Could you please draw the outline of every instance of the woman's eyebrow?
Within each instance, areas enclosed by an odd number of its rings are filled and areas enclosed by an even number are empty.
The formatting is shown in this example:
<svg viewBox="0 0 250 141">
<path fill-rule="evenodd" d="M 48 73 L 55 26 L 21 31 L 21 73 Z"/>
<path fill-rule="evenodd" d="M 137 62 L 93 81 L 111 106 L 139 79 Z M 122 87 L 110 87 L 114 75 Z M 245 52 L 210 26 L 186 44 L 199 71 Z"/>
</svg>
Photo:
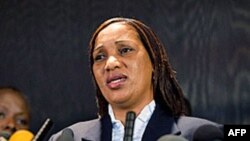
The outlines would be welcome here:
<svg viewBox="0 0 250 141">
<path fill-rule="evenodd" d="M 116 44 L 127 42 L 132 42 L 132 40 L 124 39 L 123 40 L 119 40 L 115 41 L 115 45 Z"/>
<path fill-rule="evenodd" d="M 103 46 L 103 44 L 101 44 L 99 45 L 95 47 L 94 46 L 93 52 L 102 48 Z"/>
</svg>

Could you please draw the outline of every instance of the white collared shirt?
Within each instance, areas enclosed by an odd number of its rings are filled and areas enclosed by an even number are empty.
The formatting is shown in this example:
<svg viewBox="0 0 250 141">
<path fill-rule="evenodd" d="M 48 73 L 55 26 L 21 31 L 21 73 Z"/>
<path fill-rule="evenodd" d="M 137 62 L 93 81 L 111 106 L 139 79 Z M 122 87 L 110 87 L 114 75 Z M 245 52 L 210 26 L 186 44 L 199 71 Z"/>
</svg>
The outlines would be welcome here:
<svg viewBox="0 0 250 141">
<path fill-rule="evenodd" d="M 145 106 L 138 116 L 136 118 L 134 126 L 133 139 L 133 141 L 141 141 L 142 139 L 142 137 L 148 123 L 148 122 L 152 115 L 154 110 L 155 110 L 155 105 L 156 105 L 154 100 L 152 100 L 149 104 Z M 116 120 L 111 105 L 108 105 L 108 109 L 110 117 L 111 117 L 112 129 L 112 141 L 123 141 L 124 135 L 125 130 L 123 125 L 120 120 Z"/>
</svg>

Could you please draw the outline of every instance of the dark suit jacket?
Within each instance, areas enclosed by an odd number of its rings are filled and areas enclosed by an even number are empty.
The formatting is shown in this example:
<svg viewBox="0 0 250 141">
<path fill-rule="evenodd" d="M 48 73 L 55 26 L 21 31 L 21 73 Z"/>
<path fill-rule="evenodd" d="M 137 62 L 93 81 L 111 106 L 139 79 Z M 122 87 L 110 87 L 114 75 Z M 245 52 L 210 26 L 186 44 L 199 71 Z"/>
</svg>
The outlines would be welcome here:
<svg viewBox="0 0 250 141">
<path fill-rule="evenodd" d="M 190 141 L 192 141 L 194 132 L 196 131 L 196 129 L 203 125 L 210 124 L 218 127 L 220 128 L 223 126 L 214 122 L 203 119 L 193 117 L 181 116 L 179 118 L 175 118 L 162 109 L 159 105 L 157 105 L 143 135 L 142 141 L 155 141 L 162 136 L 168 134 L 176 135 L 181 136 L 185 138 Z M 66 128 L 69 128 L 73 130 L 74 134 L 74 140 L 77 141 L 84 141 L 88 140 L 95 141 L 111 141 L 112 131 L 112 126 L 110 117 L 107 115 L 100 119 L 95 119 L 90 121 L 80 122 Z M 56 140 L 60 135 L 62 131 L 60 131 L 60 132 L 52 136 L 49 141 L 56 141 Z"/>
</svg>

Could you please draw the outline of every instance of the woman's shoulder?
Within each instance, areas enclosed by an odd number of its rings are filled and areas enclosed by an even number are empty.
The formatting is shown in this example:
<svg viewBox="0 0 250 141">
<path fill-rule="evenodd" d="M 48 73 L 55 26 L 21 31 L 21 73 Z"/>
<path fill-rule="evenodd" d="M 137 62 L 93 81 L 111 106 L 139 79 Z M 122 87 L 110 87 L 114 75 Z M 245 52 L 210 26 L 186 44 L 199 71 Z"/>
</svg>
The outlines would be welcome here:
<svg viewBox="0 0 250 141">
<path fill-rule="evenodd" d="M 205 119 L 201 118 L 185 116 L 180 116 L 180 117 L 176 119 L 176 122 L 178 127 L 181 131 L 181 134 L 184 134 L 182 135 L 188 137 L 192 137 L 198 135 L 199 135 L 200 131 L 203 132 L 203 131 L 207 131 L 211 132 L 211 130 L 215 132 L 218 132 L 218 134 L 223 133 L 223 125 L 210 120 Z"/>
<path fill-rule="evenodd" d="M 99 117 L 98 119 L 94 119 L 86 121 L 78 122 L 68 127 L 69 128 L 73 130 L 74 131 L 79 131 L 79 129 L 82 133 L 83 132 L 87 129 L 90 128 L 97 126 L 99 126 L 100 122 L 100 121 Z"/>
<path fill-rule="evenodd" d="M 196 117 L 184 116 L 179 116 L 181 117 L 177 118 L 177 122 L 179 125 L 188 126 L 193 126 L 191 125 L 196 126 L 200 126 L 208 124 L 216 126 L 219 126 L 219 124 L 213 121 L 201 118 Z"/>
<path fill-rule="evenodd" d="M 78 122 L 65 128 L 58 132 L 54 134 L 50 137 L 49 141 L 56 141 L 58 137 L 62 135 L 62 134 L 65 129 L 69 129 L 73 132 L 72 133 L 75 141 L 76 140 L 82 140 L 82 138 L 87 139 L 95 139 L 100 132 L 101 128 L 100 119 L 98 118 L 99 119 L 95 119 L 86 121 Z"/>
</svg>

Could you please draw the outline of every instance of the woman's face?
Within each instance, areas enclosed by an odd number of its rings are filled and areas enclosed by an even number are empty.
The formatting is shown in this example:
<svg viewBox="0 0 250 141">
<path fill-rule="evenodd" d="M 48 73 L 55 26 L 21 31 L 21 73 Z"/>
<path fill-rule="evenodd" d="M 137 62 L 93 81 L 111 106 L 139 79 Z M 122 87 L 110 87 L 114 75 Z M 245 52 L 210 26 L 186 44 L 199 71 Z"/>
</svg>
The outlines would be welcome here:
<svg viewBox="0 0 250 141">
<path fill-rule="evenodd" d="M 131 26 L 127 24 L 119 22 L 111 24 L 103 29 L 97 36 L 95 41 L 95 45 L 93 51 L 93 71 L 95 79 L 103 95 L 108 102 L 114 107 L 131 108 L 138 107 L 139 105 L 143 106 L 149 103 L 153 98 L 152 74 L 153 70 L 151 61 L 148 54 L 135 29 Z"/>
<path fill-rule="evenodd" d="M 11 134 L 17 130 L 22 129 L 28 129 L 29 125 L 29 114 L 24 102 L 20 97 L 15 94 L 15 92 L 7 90 L 0 90 L 0 132 L 4 132 L 7 134 Z"/>
</svg>

